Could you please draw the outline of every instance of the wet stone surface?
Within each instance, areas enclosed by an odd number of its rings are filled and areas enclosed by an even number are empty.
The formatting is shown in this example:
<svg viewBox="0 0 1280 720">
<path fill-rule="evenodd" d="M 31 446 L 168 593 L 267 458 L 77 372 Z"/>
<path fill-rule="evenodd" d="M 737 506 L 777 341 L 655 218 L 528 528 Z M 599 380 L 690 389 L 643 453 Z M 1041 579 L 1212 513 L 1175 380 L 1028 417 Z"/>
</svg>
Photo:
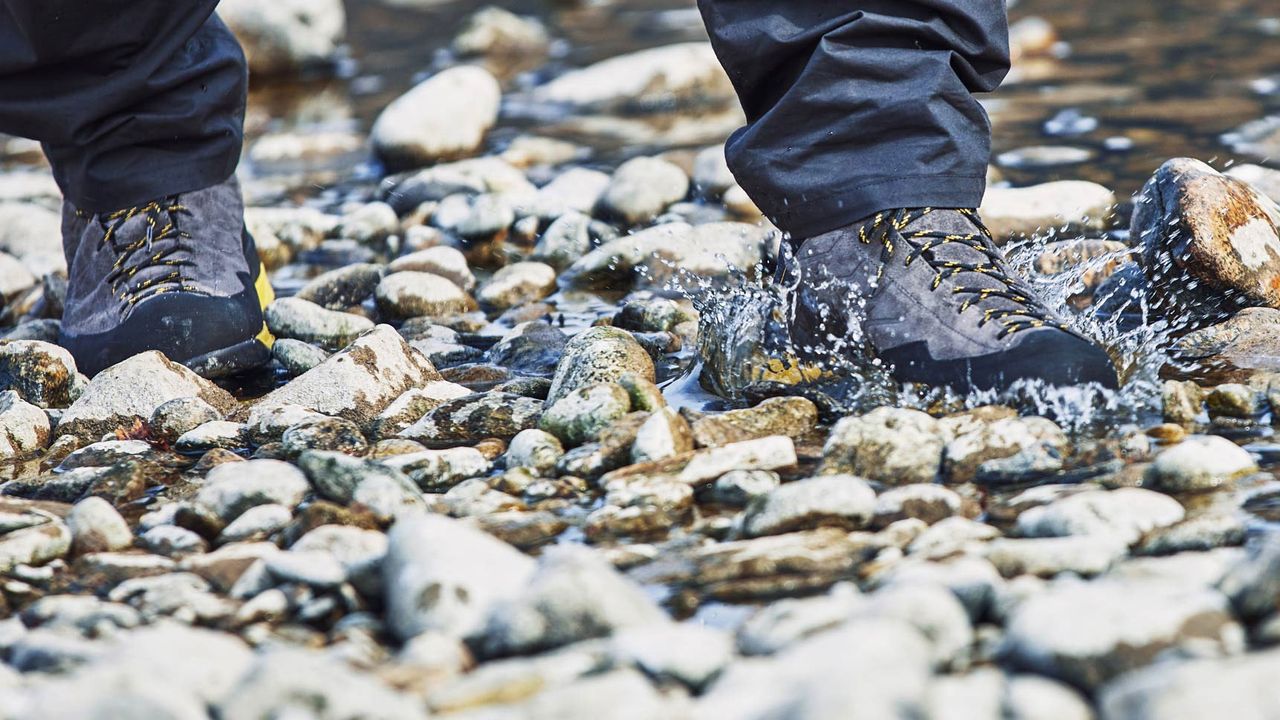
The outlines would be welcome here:
<svg viewBox="0 0 1280 720">
<path fill-rule="evenodd" d="M 723 144 L 743 117 L 688 0 L 513 4 L 498 8 L 423 0 L 224 0 L 219 10 L 244 42 L 254 76 L 243 168 L 248 221 L 278 296 L 265 318 L 277 340 L 267 369 L 214 383 L 150 352 L 86 378 L 56 341 L 67 280 L 59 242 L 58 188 L 33 143 L 0 138 L 0 718 L 548 719 L 1131 718 L 1273 717 L 1280 618 L 1280 451 L 1273 440 L 1280 404 L 1277 33 L 1262 0 L 1212 4 L 1021 1 L 1013 7 L 1014 72 L 989 104 L 996 153 L 983 213 L 1017 270 L 1119 362 L 1126 385 L 1116 394 L 1037 388 L 971 396 L 883 383 L 884 367 L 859 360 L 853 378 L 802 362 L 781 341 L 785 307 L 768 281 L 780 238 L 729 171 Z"/>
</svg>

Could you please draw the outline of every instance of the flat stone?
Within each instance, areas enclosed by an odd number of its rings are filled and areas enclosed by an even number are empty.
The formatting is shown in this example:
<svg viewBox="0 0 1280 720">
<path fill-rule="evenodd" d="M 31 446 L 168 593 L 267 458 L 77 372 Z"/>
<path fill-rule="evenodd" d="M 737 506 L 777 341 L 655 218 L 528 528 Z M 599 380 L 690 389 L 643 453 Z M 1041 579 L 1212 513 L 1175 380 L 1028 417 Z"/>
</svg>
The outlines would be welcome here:
<svg viewBox="0 0 1280 720">
<path fill-rule="evenodd" d="M 1059 228 L 1072 228 L 1080 230 L 1103 230 L 1117 201 L 1116 196 L 1111 190 L 1095 183 L 1083 181 L 1056 181 L 1023 188 L 988 188 L 980 210 L 981 216 L 997 241 L 1048 234 Z"/>
<path fill-rule="evenodd" d="M 464 637 L 481 628 L 493 607 L 518 596 L 536 568 L 534 562 L 510 546 L 461 522 L 437 516 L 427 515 L 401 520 L 392 530 L 383 572 L 388 624 L 398 638 L 406 640 L 426 631 L 438 631 L 454 637 Z"/>
<path fill-rule="evenodd" d="M 672 105 L 704 103 L 708 100 L 730 100 L 733 96 L 732 87 L 708 43 L 684 43 L 645 50 L 608 59 L 582 69 L 569 72 L 536 90 L 535 97 L 540 100 L 594 110 L 622 107 L 668 107 Z"/>
<path fill-rule="evenodd" d="M 1217 436 L 1193 436 L 1172 447 L 1161 452 L 1146 472 L 1145 481 L 1155 488 L 1170 492 L 1199 492 L 1213 490 L 1258 470 L 1258 466 L 1249 453 L 1233 442 Z"/>
<path fill-rule="evenodd" d="M 711 223 L 695 226 L 682 223 L 667 223 L 607 242 L 579 259 L 561 275 L 561 283 L 581 289 L 617 289 L 632 286 L 661 288 L 672 285 L 693 284 L 726 277 L 735 271 L 750 273 L 762 257 L 769 231 L 743 223 Z"/>
<path fill-rule="evenodd" d="M 875 494 L 865 480 L 852 476 L 827 475 L 781 485 L 768 494 L 753 501 L 747 508 L 744 519 L 744 532 L 749 538 L 828 526 L 833 526 L 851 530 L 860 529 L 868 524 L 874 512 L 876 501 Z"/>
<path fill-rule="evenodd" d="M 332 356 L 322 364 L 262 398 L 253 407 L 253 411 L 260 414 L 274 408 L 294 406 L 331 416 L 341 417 L 362 426 L 369 423 L 398 397 L 411 388 L 442 379 L 426 358 L 408 345 L 393 328 L 381 325 L 363 335 L 344 350 Z"/>
<path fill-rule="evenodd" d="M 1018 667 L 1061 679 L 1090 692 L 1122 673 L 1149 665 L 1164 651 L 1195 648 L 1197 652 L 1231 654 L 1243 648 L 1243 630 L 1231 619 L 1225 598 L 1213 590 L 1183 589 L 1160 583 L 1097 581 L 1090 583 L 1061 583 L 1042 593 L 1029 598 L 1018 606 L 1008 625 L 1007 648 L 1011 662 Z"/>
<path fill-rule="evenodd" d="M 623 577 L 596 552 L 585 547 L 564 545 L 548 549 L 543 555 L 537 569 L 520 592 L 491 607 L 482 637 L 477 638 L 483 655 L 494 656 L 538 652 L 593 638 L 608 636 L 621 629 L 667 622 L 667 616 L 635 583 Z"/>
<path fill-rule="evenodd" d="M 181 397 L 199 397 L 222 414 L 229 414 L 238 404 L 230 394 L 186 368 L 170 361 L 158 352 L 152 351 L 134 356 L 99 373 L 70 408 L 62 416 L 55 431 L 58 436 L 71 435 L 87 441 L 96 440 L 119 427 L 132 425 L 135 419 L 147 420 L 161 403 Z"/>
<path fill-rule="evenodd" d="M 536 428 L 543 411 L 544 404 L 541 400 L 503 392 L 490 392 L 473 394 L 447 401 L 431 411 L 423 418 L 401 432 L 398 437 L 419 441 L 430 447 L 448 447 L 471 444 L 490 438 L 508 440 L 524 430 Z"/>
<path fill-rule="evenodd" d="M 814 430 L 818 421 L 818 409 L 811 400 L 798 397 L 781 397 L 767 399 L 754 407 L 703 416 L 691 424 L 697 445 L 704 447 L 715 447 L 737 442 L 775 435 L 784 435 L 794 438 L 799 438 Z"/>
<path fill-rule="evenodd" d="M 1058 537 L 1082 535 L 1114 536 L 1126 544 L 1133 544 L 1146 532 L 1175 524 L 1184 518 L 1185 512 L 1181 504 L 1166 495 L 1138 488 L 1120 488 L 1113 490 L 1093 490 L 1070 495 L 1041 506 L 1028 509 L 1018 516 L 1016 527 L 1019 534 L 1028 537 Z"/>
<path fill-rule="evenodd" d="M 269 305 L 264 315 L 268 327 L 275 336 L 313 344 L 331 350 L 338 350 L 345 347 L 362 334 L 374 327 L 374 323 L 366 317 L 350 313 L 327 309 L 299 297 L 280 298 Z"/>
<path fill-rule="evenodd" d="M 844 418 L 834 426 L 823 450 L 823 472 L 853 474 L 890 485 L 933 482 L 940 471 L 945 440 L 937 420 L 920 411 L 886 407 L 876 409 L 866 415 Z"/>
<path fill-rule="evenodd" d="M 460 66 L 445 70 L 424 81 L 390 104 L 380 114 L 371 131 L 375 151 L 390 165 L 401 168 L 420 166 L 467 156 L 475 151 L 497 119 L 501 97 L 501 89 L 496 79 L 484 69 L 473 66 Z"/>
</svg>

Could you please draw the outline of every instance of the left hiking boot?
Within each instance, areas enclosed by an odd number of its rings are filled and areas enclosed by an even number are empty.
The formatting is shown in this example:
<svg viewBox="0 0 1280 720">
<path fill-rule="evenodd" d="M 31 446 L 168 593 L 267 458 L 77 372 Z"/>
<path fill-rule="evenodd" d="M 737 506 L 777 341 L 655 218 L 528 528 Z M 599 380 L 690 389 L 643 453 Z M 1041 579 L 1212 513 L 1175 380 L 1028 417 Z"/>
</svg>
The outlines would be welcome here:
<svg viewBox="0 0 1280 720">
<path fill-rule="evenodd" d="M 75 357 L 79 370 L 89 376 L 141 352 L 155 350 L 207 377 L 226 377 L 269 363 L 272 338 L 264 325 L 263 310 L 274 298 L 252 238 L 245 228 L 243 201 L 237 181 L 233 178 L 207 189 L 162 198 L 141 205 L 103 213 L 87 213 L 64 202 L 63 239 L 69 278 L 60 342 Z"/>
</svg>

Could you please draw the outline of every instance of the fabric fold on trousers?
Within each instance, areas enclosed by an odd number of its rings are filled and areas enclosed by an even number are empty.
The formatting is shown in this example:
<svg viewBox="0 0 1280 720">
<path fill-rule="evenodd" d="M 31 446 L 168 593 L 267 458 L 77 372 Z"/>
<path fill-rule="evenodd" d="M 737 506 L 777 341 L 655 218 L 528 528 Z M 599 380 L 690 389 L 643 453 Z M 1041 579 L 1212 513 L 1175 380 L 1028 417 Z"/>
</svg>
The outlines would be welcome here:
<svg viewBox="0 0 1280 720">
<path fill-rule="evenodd" d="M 974 94 L 994 90 L 1009 70 L 1008 23 L 1003 0 L 698 0 L 714 48 L 735 86 L 749 123 L 731 137 L 725 149 L 729 165 L 739 183 L 775 224 L 800 239 L 843 227 L 882 210 L 903 207 L 976 207 L 981 203 L 990 153 L 990 123 Z"/>
<path fill-rule="evenodd" d="M 228 28 L 213 14 L 218 0 L 0 0 L 0 132 L 41 141 L 62 191 L 75 206 L 91 211 L 110 211 L 160 197 L 212 186 L 232 175 L 240 156 L 247 88 L 247 68 L 241 48 Z"/>
</svg>

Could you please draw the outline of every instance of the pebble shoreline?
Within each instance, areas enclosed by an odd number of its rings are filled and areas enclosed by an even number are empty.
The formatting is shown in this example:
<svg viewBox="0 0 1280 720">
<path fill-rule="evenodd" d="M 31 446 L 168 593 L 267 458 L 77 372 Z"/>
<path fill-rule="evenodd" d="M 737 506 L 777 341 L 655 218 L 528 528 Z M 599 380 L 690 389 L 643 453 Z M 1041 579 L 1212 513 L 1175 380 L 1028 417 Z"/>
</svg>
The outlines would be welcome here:
<svg viewBox="0 0 1280 720">
<path fill-rule="evenodd" d="M 238 396 L 155 353 L 143 353 L 88 379 L 55 340 L 63 290 L 57 190 L 41 169 L 0 174 L 0 285 L 8 330 L 0 344 L 0 457 L 13 465 L 0 489 L 0 720 L 104 717 L 514 720 L 518 718 L 952 718 L 1042 720 L 1275 716 L 1280 702 L 1268 689 L 1280 665 L 1280 557 L 1271 423 L 1280 417 L 1280 171 L 1249 164 L 1222 174 L 1195 160 L 1173 159 L 1156 170 L 1124 223 L 1111 189 L 1079 180 L 991 190 L 981 211 L 1001 244 L 1049 234 L 1028 268 L 1041 280 L 1076 274 L 1069 304 L 1125 318 L 1140 306 L 1180 324 L 1156 403 L 1163 417 L 1087 433 L 998 405 L 933 412 L 890 406 L 838 417 L 806 397 L 774 397 L 712 412 L 670 402 L 661 388 L 697 351 L 722 388 L 747 384 L 734 358 L 705 354 L 709 325 L 687 297 L 766 260 L 779 239 L 728 173 L 721 144 L 629 160 L 608 172 L 578 163 L 582 149 L 560 140 L 523 135 L 496 153 L 485 142 L 507 96 L 564 108 L 578 118 L 624 118 L 656 108 L 715 108 L 733 95 L 708 46 L 691 42 L 619 57 L 514 91 L 503 62 L 546 55 L 554 33 L 537 21 L 490 8 L 474 15 L 451 46 L 463 63 L 433 75 L 389 106 L 367 137 L 267 134 L 247 150 L 251 164 L 303 167 L 292 182 L 313 182 L 367 142 L 390 174 L 335 209 L 276 201 L 275 181 L 246 180 L 247 220 L 269 268 L 295 287 L 267 310 L 279 382 L 266 392 Z M 335 59 L 345 23 L 340 2 L 297 0 L 264 5 L 223 0 L 223 15 L 246 43 L 254 73 L 287 74 Z M 1015 32 L 1020 55 L 1047 51 L 1053 29 L 1028 25 Z M 1280 133 L 1261 125 L 1248 131 L 1255 146 Z"/>
</svg>

